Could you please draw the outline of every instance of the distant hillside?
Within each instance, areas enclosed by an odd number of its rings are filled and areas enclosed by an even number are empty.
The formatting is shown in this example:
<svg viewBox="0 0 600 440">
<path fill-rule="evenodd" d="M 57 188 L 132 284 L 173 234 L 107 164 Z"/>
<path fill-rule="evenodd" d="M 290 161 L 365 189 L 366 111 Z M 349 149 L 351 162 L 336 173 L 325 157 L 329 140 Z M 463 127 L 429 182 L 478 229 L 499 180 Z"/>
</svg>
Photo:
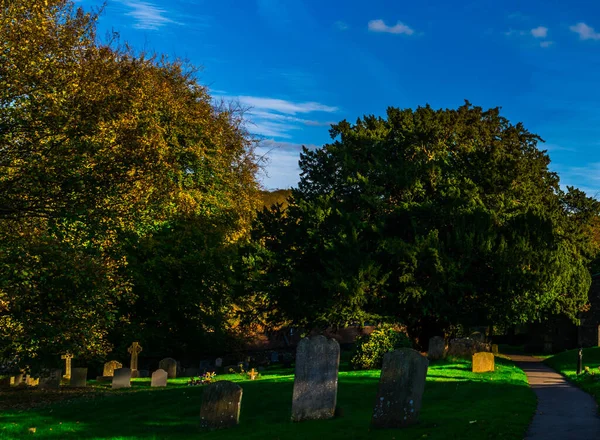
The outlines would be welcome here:
<svg viewBox="0 0 600 440">
<path fill-rule="evenodd" d="M 272 191 L 261 191 L 261 195 L 265 207 L 270 207 L 275 204 L 280 203 L 282 204 L 284 208 L 288 205 L 287 199 L 291 194 L 291 189 L 279 189 Z"/>
</svg>

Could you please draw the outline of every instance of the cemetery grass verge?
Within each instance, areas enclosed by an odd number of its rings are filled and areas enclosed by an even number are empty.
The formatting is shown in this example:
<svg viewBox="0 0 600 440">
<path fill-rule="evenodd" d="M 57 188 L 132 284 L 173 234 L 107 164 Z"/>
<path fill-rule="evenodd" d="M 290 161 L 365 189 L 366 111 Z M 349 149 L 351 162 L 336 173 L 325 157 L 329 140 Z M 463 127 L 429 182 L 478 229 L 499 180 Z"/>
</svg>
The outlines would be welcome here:
<svg viewBox="0 0 600 440">
<path fill-rule="evenodd" d="M 592 395 L 596 401 L 600 406 L 600 348 L 597 347 L 583 349 L 583 363 L 584 367 L 589 367 L 589 373 L 584 373 L 578 376 L 576 373 L 577 367 L 578 349 L 566 351 L 555 355 L 545 360 L 546 364 L 558 372 L 562 374 L 575 385 Z"/>
<path fill-rule="evenodd" d="M 531 420 L 536 406 L 536 399 L 527 382 L 525 374 L 510 361 L 496 357 L 496 373 L 471 374 L 471 362 L 462 360 L 449 360 L 432 363 L 429 368 L 420 420 L 417 425 L 400 430 L 371 430 L 369 426 L 380 374 L 380 370 L 358 371 L 343 371 L 339 372 L 338 405 L 340 416 L 331 420 L 290 423 L 293 380 L 293 370 L 267 370 L 259 380 L 250 381 L 236 375 L 217 376 L 238 382 L 244 388 L 239 426 L 229 430 L 202 432 L 199 427 L 199 416 L 203 387 L 186 387 L 186 379 L 176 379 L 165 389 L 149 388 L 150 379 L 135 379 L 131 389 L 111 391 L 105 384 L 91 385 L 103 396 L 93 399 L 83 398 L 26 410 L 10 410 L 0 412 L 0 439 L 27 438 L 30 429 L 35 429 L 35 438 L 54 439 L 176 439 L 193 438 L 216 439 L 268 439 L 294 440 L 318 438 L 337 439 L 445 439 L 468 438 L 499 439 L 522 439 Z"/>
</svg>

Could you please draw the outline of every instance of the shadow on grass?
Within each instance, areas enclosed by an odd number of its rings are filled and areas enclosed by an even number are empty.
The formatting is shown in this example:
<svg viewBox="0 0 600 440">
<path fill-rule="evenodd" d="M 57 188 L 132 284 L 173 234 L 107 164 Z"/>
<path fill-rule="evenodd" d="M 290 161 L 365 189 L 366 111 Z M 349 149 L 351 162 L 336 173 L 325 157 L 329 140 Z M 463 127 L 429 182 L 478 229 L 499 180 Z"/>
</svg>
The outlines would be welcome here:
<svg viewBox="0 0 600 440">
<path fill-rule="evenodd" d="M 338 393 L 338 404 L 343 416 L 330 420 L 305 422 L 294 424 L 290 422 L 293 381 L 262 380 L 240 383 L 244 390 L 239 427 L 229 430 L 202 433 L 199 427 L 199 414 L 203 389 L 199 387 L 176 388 L 122 393 L 90 401 L 71 402 L 38 410 L 0 414 L 0 438 L 20 438 L 27 434 L 28 428 L 36 428 L 36 438 L 87 439 L 93 438 L 162 439 L 166 438 L 247 439 L 350 439 L 391 439 L 390 430 L 370 431 L 369 426 L 378 383 L 378 372 L 361 372 L 354 375 L 340 374 Z M 525 383 L 513 384 L 507 372 L 501 372 L 486 381 L 481 375 L 474 381 L 442 374 L 448 368 L 439 366 L 431 371 L 426 387 L 419 424 L 402 430 L 401 439 L 440 439 L 461 438 L 518 439 L 522 438 L 535 408 L 535 398 Z M 469 373 L 464 368 L 455 369 Z"/>
</svg>

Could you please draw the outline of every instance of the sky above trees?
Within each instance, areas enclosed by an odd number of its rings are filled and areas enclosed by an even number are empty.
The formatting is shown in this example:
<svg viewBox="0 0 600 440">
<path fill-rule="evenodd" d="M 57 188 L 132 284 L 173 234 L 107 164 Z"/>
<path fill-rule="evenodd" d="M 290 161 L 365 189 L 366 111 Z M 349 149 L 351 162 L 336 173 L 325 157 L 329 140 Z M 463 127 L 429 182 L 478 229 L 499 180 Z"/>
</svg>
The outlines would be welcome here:
<svg viewBox="0 0 600 440">
<path fill-rule="evenodd" d="M 600 90 L 597 79 L 600 72 L 600 3 L 589 0 L 575 2 L 531 0 L 527 2 L 482 0 L 453 3 L 437 0 L 415 2 L 338 0 L 168 0 L 108 0 L 99 24 L 99 35 L 112 28 L 137 49 L 179 56 L 204 67 L 199 77 L 216 98 L 236 99 L 249 108 L 250 130 L 264 139 L 259 151 L 271 158 L 262 182 L 266 188 L 285 188 L 297 185 L 299 169 L 297 164 L 301 145 L 314 148 L 328 142 L 330 123 L 346 119 L 353 121 L 365 114 L 384 115 L 387 107 L 413 108 L 428 103 L 435 108 L 457 108 L 466 99 L 482 107 L 502 106 L 502 114 L 514 122 L 522 121 L 528 129 L 543 137 L 552 162 L 550 169 L 559 173 L 562 185 L 572 185 L 600 198 Z M 77 3 L 87 8 L 100 6 L 104 0 L 82 0 Z"/>
</svg>

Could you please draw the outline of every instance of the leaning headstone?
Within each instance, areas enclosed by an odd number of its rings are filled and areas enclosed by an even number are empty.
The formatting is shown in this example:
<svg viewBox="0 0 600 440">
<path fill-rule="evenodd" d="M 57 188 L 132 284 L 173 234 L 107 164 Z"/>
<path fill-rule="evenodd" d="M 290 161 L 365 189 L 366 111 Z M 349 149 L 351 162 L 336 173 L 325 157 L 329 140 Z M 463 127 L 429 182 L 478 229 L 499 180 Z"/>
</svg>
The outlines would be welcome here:
<svg viewBox="0 0 600 440">
<path fill-rule="evenodd" d="M 115 370 L 114 371 L 114 375 L 112 381 L 112 389 L 127 388 L 131 388 L 131 369 L 127 368 L 120 368 Z"/>
<path fill-rule="evenodd" d="M 480 352 L 474 354 L 472 358 L 472 372 L 477 373 L 487 372 L 494 371 L 495 367 L 495 359 L 493 353 L 485 352 Z"/>
<path fill-rule="evenodd" d="M 138 366 L 138 356 L 142 349 L 138 342 L 133 342 L 131 346 L 128 349 L 128 351 L 131 355 L 130 363 L 131 377 L 135 378 L 139 377 Z"/>
<path fill-rule="evenodd" d="M 59 389 L 62 376 L 62 369 L 52 369 L 43 372 L 40 378 L 39 385 L 40 389 Z"/>
<path fill-rule="evenodd" d="M 379 384 L 379 388 L 374 408 L 371 424 L 376 428 L 398 428 L 407 426 L 417 422 L 420 411 L 429 361 L 417 351 L 409 348 L 403 348 L 385 354 Z"/>
<path fill-rule="evenodd" d="M 166 359 L 162 359 L 159 363 L 159 368 L 167 372 L 168 376 L 169 379 L 173 379 L 177 377 L 177 362 L 175 359 L 171 358 L 164 358 Z"/>
<path fill-rule="evenodd" d="M 303 338 L 298 345 L 296 355 L 296 361 L 292 407 L 292 421 L 296 421 L 333 418 L 335 411 L 337 398 L 338 372 L 340 353 L 339 343 L 334 339 L 329 339 L 324 336 L 320 335 L 310 338 Z"/>
<path fill-rule="evenodd" d="M 152 373 L 151 380 L 151 387 L 165 387 L 167 386 L 167 382 L 168 374 L 164 369 L 158 369 Z"/>
<path fill-rule="evenodd" d="M 86 387 L 87 374 L 88 370 L 87 368 L 71 368 L 70 387 Z"/>
<path fill-rule="evenodd" d="M 242 395 L 242 388 L 238 385 L 229 381 L 219 381 L 206 386 L 203 392 L 202 403 L 200 414 L 201 427 L 205 429 L 218 429 L 232 427 L 236 426 L 239 422 L 239 418 Z"/>
<path fill-rule="evenodd" d="M 428 357 L 429 360 L 439 360 L 444 358 L 445 354 L 445 341 L 443 337 L 439 336 L 435 336 L 429 339 Z"/>
<path fill-rule="evenodd" d="M 104 365 L 103 372 L 103 376 L 106 377 L 111 377 L 114 375 L 114 371 L 123 367 L 122 364 L 115 360 L 107 362 Z"/>
</svg>

